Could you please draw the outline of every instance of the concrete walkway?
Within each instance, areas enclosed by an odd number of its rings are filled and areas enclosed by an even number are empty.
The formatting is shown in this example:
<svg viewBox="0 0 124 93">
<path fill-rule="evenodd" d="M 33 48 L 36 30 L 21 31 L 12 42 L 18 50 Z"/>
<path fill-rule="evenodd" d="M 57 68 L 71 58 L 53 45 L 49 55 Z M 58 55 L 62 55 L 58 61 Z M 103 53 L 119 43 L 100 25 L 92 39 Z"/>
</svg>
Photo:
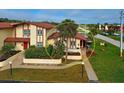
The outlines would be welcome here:
<svg viewBox="0 0 124 93">
<path fill-rule="evenodd" d="M 98 79 L 98 78 L 95 72 L 92 67 L 92 66 L 89 61 L 88 57 L 86 55 L 86 49 L 84 49 L 86 48 L 82 49 L 82 55 L 85 69 L 88 76 L 89 82 L 99 82 Z"/>
<path fill-rule="evenodd" d="M 116 40 L 109 38 L 109 37 L 98 34 L 94 37 L 102 40 L 103 40 L 114 45 L 118 47 L 120 47 L 120 42 Z M 123 44 L 123 50 L 124 48 L 124 42 Z"/>
</svg>

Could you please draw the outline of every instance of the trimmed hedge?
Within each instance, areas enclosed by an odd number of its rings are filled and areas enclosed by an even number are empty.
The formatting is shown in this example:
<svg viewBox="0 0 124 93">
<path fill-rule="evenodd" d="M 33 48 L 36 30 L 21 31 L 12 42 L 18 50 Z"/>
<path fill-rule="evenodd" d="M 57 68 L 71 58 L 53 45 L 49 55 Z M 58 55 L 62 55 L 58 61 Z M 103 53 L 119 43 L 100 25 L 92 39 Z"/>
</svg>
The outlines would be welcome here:
<svg viewBox="0 0 124 93">
<path fill-rule="evenodd" d="M 50 44 L 47 48 L 41 47 L 42 48 L 37 48 L 33 47 L 32 49 L 32 47 L 26 50 L 25 53 L 25 58 L 33 58 L 44 59 L 48 59 L 52 58 L 57 59 L 62 58 L 64 55 L 64 47 L 62 43 L 58 41 L 55 43 L 55 46 L 51 45 Z"/>
<path fill-rule="evenodd" d="M 40 58 L 38 59 L 43 58 L 49 58 L 49 56 L 46 52 L 45 48 L 44 47 L 42 48 L 30 48 L 25 51 L 25 57 L 28 58 Z"/>
</svg>

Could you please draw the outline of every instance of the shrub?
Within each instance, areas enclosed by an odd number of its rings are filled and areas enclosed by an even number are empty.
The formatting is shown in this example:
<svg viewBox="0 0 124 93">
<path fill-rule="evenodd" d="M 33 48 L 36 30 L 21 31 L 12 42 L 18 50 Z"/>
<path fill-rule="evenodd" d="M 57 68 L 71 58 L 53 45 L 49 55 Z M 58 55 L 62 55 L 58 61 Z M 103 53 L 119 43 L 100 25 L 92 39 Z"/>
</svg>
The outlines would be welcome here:
<svg viewBox="0 0 124 93">
<path fill-rule="evenodd" d="M 55 58 L 60 58 L 64 56 L 64 51 L 65 47 L 63 43 L 61 42 L 63 41 L 56 41 L 55 44 L 54 49 L 52 53 L 52 57 Z"/>
<path fill-rule="evenodd" d="M 2 49 L 3 52 L 7 53 L 13 50 L 14 50 L 15 46 L 12 44 L 7 44 L 3 46 Z"/>
<path fill-rule="evenodd" d="M 53 51 L 53 45 L 49 45 L 47 48 L 47 50 L 46 50 L 49 55 L 51 56 Z"/>
<path fill-rule="evenodd" d="M 50 45 L 46 48 L 42 47 L 43 48 L 32 48 L 32 47 L 26 50 L 25 53 L 25 57 L 28 58 L 40 58 L 38 59 L 43 58 L 52 58 L 50 57 L 55 58 L 57 58 L 58 59 L 62 57 L 63 57 L 64 53 L 64 44 L 61 43 L 63 42 L 57 41 L 55 44 L 55 46 Z"/>
<path fill-rule="evenodd" d="M 30 48 L 25 51 L 25 57 L 28 58 L 40 58 L 38 59 L 43 58 L 49 58 L 48 53 L 47 55 L 46 51 L 44 47 L 40 48 Z"/>
<path fill-rule="evenodd" d="M 37 46 L 33 45 L 28 48 L 37 48 L 35 47 Z"/>
</svg>

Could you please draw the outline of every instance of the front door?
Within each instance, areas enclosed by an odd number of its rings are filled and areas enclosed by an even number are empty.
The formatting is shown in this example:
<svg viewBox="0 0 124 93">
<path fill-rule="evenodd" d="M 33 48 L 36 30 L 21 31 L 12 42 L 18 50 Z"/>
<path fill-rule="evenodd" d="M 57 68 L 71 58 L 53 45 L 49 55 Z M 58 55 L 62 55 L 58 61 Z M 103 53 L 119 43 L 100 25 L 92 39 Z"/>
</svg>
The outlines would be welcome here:
<svg viewBox="0 0 124 93">
<path fill-rule="evenodd" d="M 80 40 L 80 47 L 84 46 L 83 45 L 82 42 L 83 44 L 83 40 Z"/>
<path fill-rule="evenodd" d="M 24 42 L 24 49 L 27 49 L 28 47 L 28 43 L 26 42 Z"/>
</svg>

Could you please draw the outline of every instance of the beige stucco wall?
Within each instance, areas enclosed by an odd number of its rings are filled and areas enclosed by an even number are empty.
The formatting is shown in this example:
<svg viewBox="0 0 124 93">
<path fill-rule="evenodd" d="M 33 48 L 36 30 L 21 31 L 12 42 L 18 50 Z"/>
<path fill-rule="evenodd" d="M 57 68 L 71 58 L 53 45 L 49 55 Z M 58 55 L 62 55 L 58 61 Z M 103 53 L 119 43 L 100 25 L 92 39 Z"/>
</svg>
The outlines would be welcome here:
<svg viewBox="0 0 124 93">
<path fill-rule="evenodd" d="M 29 29 L 30 27 L 30 45 L 35 45 L 36 47 L 36 26 L 34 25 L 30 25 Z"/>
<path fill-rule="evenodd" d="M 53 28 L 54 29 L 47 30 L 47 38 L 54 33 L 57 32 L 57 29 Z"/>
<path fill-rule="evenodd" d="M 43 46 L 46 47 L 47 37 L 46 29 L 44 27 L 43 32 Z"/>
<path fill-rule="evenodd" d="M 53 44 L 52 45 L 55 43 L 55 39 L 50 39 L 47 41 L 49 46 L 49 44 Z M 80 40 L 78 39 L 76 39 L 76 48 L 80 48 Z M 68 39 L 68 48 L 70 48 L 70 39 Z M 59 41 L 59 38 L 58 39 Z M 82 43 L 83 45 L 83 42 Z"/>
<path fill-rule="evenodd" d="M 0 29 L 0 50 L 4 44 L 4 40 L 8 37 L 13 37 L 14 36 L 14 32 L 13 28 L 8 28 L 10 29 Z"/>
<path fill-rule="evenodd" d="M 67 59 L 72 60 L 81 60 L 82 58 L 82 56 L 80 54 L 79 56 L 73 55 L 69 55 L 68 54 Z M 65 56 L 64 55 L 64 57 L 65 57 Z"/>
<path fill-rule="evenodd" d="M 61 64 L 62 63 L 62 59 L 29 59 L 23 58 L 23 63 L 32 64 Z"/>
<path fill-rule="evenodd" d="M 16 42 L 16 46 L 15 49 L 18 50 L 24 50 L 23 46 L 23 42 Z"/>
<path fill-rule="evenodd" d="M 49 39 L 48 41 L 47 39 L 48 45 L 53 45 L 55 41 L 54 39 Z"/>
<path fill-rule="evenodd" d="M 78 39 L 76 39 L 76 48 L 80 48 L 80 40 Z"/>
<path fill-rule="evenodd" d="M 36 32 L 37 34 L 36 30 L 36 26 L 34 25 L 29 25 L 30 33 L 30 45 L 35 45 L 36 47 L 38 41 L 39 42 L 43 42 L 43 46 L 46 46 L 46 37 L 47 39 L 46 35 L 47 37 L 46 30 L 46 29 L 41 27 L 37 27 L 37 29 L 43 29 L 43 38 L 42 36 L 38 37 L 37 37 Z M 16 37 L 23 37 L 23 25 L 20 25 L 16 27 Z M 26 28 L 26 24 L 24 27 Z M 37 40 L 35 39 L 37 38 Z"/>
<path fill-rule="evenodd" d="M 23 27 L 24 26 L 20 25 L 16 27 L 16 37 L 23 37 Z"/>
</svg>

